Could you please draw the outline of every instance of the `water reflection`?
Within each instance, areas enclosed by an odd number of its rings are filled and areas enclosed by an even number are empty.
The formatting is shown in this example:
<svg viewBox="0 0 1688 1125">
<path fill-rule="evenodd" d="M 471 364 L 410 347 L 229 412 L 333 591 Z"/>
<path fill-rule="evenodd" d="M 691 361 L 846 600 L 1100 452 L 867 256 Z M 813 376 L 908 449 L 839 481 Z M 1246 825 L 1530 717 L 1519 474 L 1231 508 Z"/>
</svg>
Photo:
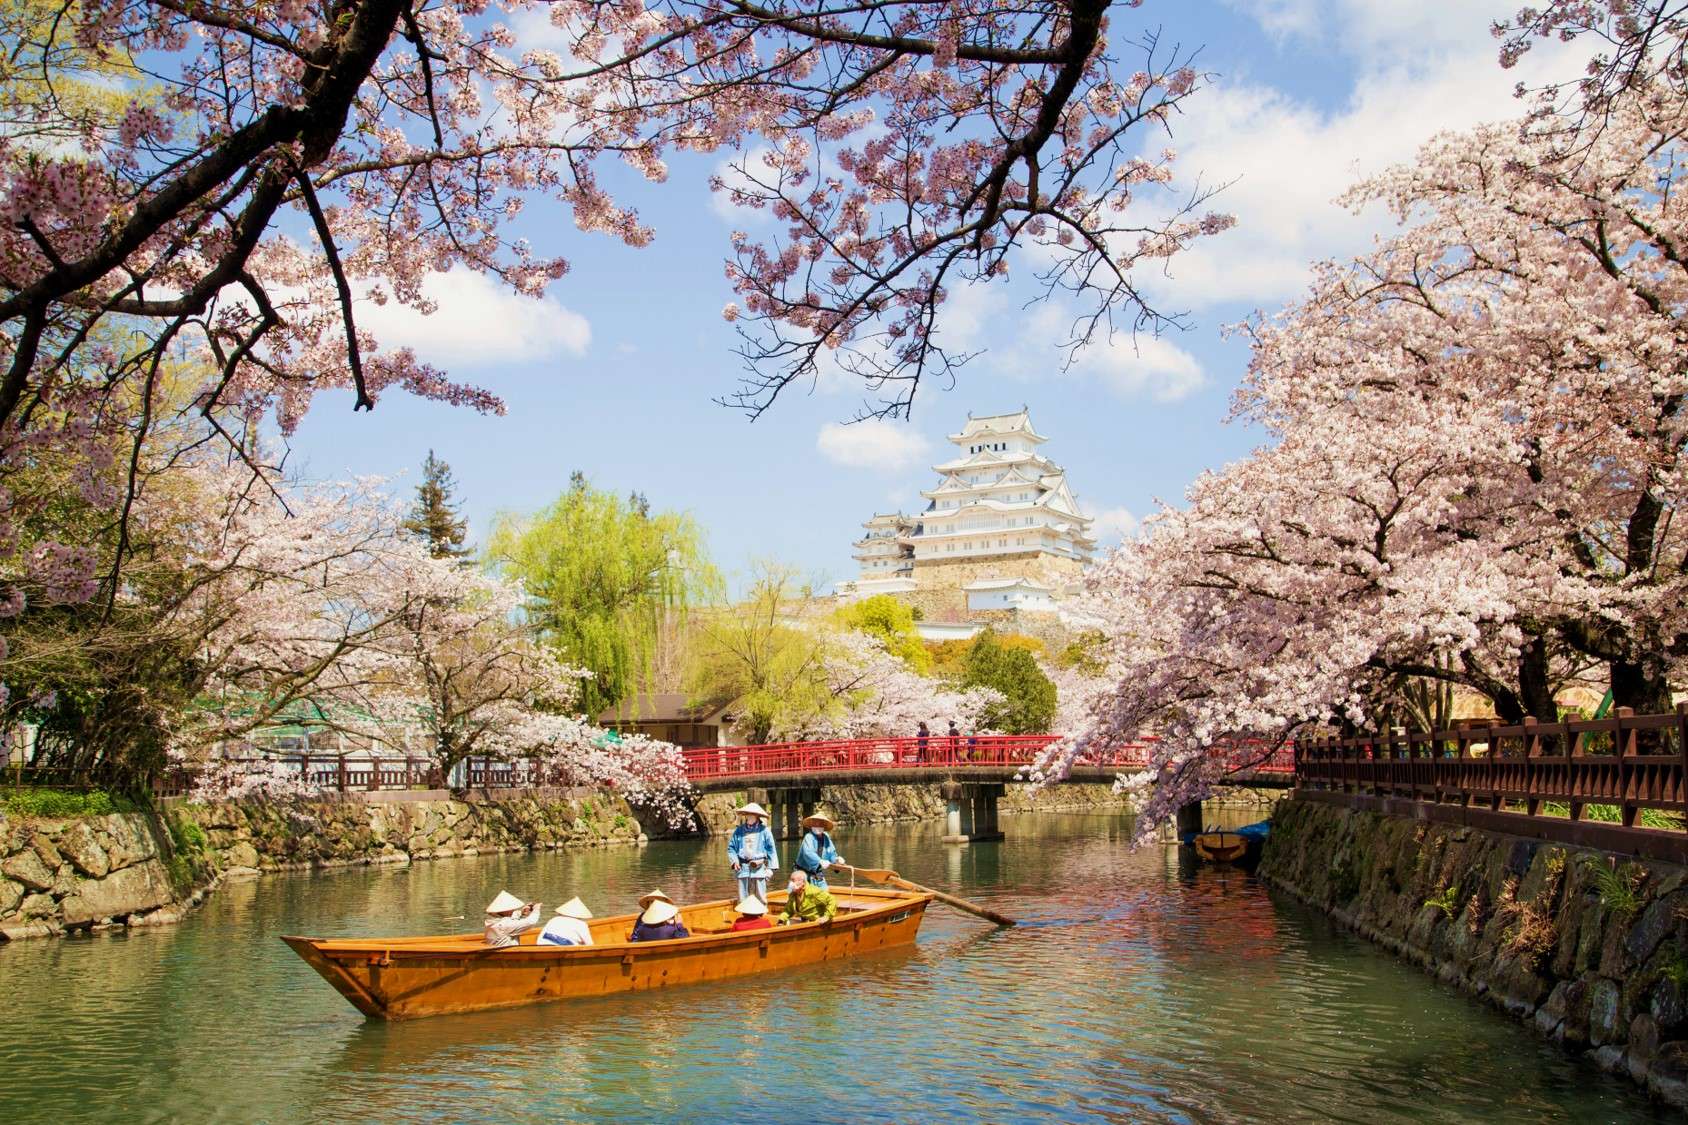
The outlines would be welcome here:
<svg viewBox="0 0 1688 1125">
<path fill-rule="evenodd" d="M 361 934 L 458 930 L 500 886 L 556 903 L 578 892 L 599 913 L 623 910 L 654 884 L 681 899 L 730 893 L 719 844 L 662 843 L 648 849 L 471 858 L 399 869 L 354 869 L 226 886 L 183 927 L 0 948 L 7 1028 L 0 1051 L 0 1121 L 41 1120 L 454 1121 L 476 1116 L 533 1123 L 662 1117 L 703 1121 L 742 1119 L 745 1105 L 767 1106 L 794 1076 L 810 1091 L 805 1116 L 824 1121 L 1013 1119 L 1214 1121 L 1635 1119 L 1652 1113 L 1638 1095 L 1288 901 L 1277 901 L 1243 874 L 1183 866 L 1175 849 L 1125 850 L 1130 825 L 1113 817 L 1006 817 L 1007 842 L 946 848 L 938 824 L 840 831 L 840 848 L 854 860 L 955 889 L 1025 922 L 1002 932 L 968 917 L 934 909 L 915 948 L 735 982 L 582 1002 L 393 1024 L 367 1022 L 274 938 L 280 933 Z"/>
</svg>

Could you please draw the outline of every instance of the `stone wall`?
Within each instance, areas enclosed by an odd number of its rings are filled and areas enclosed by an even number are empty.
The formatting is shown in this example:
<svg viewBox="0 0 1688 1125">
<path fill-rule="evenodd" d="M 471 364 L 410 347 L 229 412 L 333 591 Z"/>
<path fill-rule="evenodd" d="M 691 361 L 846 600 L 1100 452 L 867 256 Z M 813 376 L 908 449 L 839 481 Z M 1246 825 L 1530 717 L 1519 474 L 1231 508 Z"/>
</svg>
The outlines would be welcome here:
<svg viewBox="0 0 1688 1125">
<path fill-rule="evenodd" d="M 104 928 L 120 924 L 142 925 L 175 920 L 203 893 L 192 870 L 171 860 L 171 846 L 160 820 L 148 814 L 130 813 L 68 819 L 10 818 L 0 812 L 0 940 L 53 935 L 69 929 Z"/>
<path fill-rule="evenodd" d="M 1688 870 L 1660 862 L 1623 860 L 1600 853 L 1474 829 L 1359 811 L 1303 799 L 1281 804 L 1258 872 L 1263 880 L 1331 913 L 1337 920 L 1446 981 L 1494 1004 L 1612 1072 L 1625 1073 L 1671 1104 L 1688 1109 Z"/>
<path fill-rule="evenodd" d="M 170 803 L 162 811 L 59 820 L 0 816 L 0 940 L 53 935 L 75 930 L 177 921 L 224 877 L 252 876 L 271 871 L 410 861 L 494 852 L 632 845 L 645 839 L 633 809 L 620 799 L 601 794 L 558 791 L 550 794 L 494 794 L 464 802 L 447 794 L 399 794 L 297 802 Z"/>
<path fill-rule="evenodd" d="M 947 805 L 936 784 L 920 785 L 889 784 L 885 785 L 822 785 L 822 805 L 846 825 L 944 819 Z M 1009 784 L 999 805 L 999 813 L 1035 812 L 1128 812 L 1127 799 L 1113 792 L 1111 784 L 1064 784 L 1033 794 L 1027 785 Z M 699 822 L 709 834 L 728 834 L 737 820 L 731 811 L 745 802 L 747 794 L 743 791 L 704 794 L 695 804 Z"/>
</svg>

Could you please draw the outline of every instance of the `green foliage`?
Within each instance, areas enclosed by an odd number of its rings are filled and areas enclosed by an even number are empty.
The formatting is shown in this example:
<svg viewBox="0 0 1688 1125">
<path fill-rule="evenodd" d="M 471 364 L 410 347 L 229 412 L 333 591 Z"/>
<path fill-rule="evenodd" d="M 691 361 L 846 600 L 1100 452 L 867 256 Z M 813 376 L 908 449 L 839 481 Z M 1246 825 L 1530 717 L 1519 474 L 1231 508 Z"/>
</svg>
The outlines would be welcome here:
<svg viewBox="0 0 1688 1125">
<path fill-rule="evenodd" d="M 834 612 L 834 620 L 843 628 L 878 638 L 889 652 L 897 656 L 915 672 L 926 675 L 932 671 L 933 658 L 914 627 L 917 618 L 913 609 L 891 595 L 879 594 L 844 606 Z"/>
<path fill-rule="evenodd" d="M 1443 889 L 1436 895 L 1426 899 L 1424 905 L 1437 908 L 1450 920 L 1458 914 L 1460 897 L 1460 886 L 1457 882 Z"/>
<path fill-rule="evenodd" d="M 1659 968 L 1659 975 L 1673 984 L 1680 990 L 1688 990 L 1688 963 L 1679 947 L 1672 949 Z"/>
<path fill-rule="evenodd" d="M 981 719 L 981 725 L 1013 734 L 1046 733 L 1055 715 L 1057 689 L 1039 667 L 1031 651 L 1023 646 L 1003 646 L 993 631 L 986 629 L 976 636 L 967 656 L 962 677 L 962 686 L 994 688 L 1006 697 L 1005 702 L 990 709 Z"/>
<path fill-rule="evenodd" d="M 732 706 L 741 735 L 754 745 L 771 741 L 776 736 L 797 736 L 842 705 L 828 679 L 825 660 L 829 643 L 823 632 L 793 624 L 802 595 L 797 577 L 787 568 L 764 564 L 753 578 L 745 601 L 716 608 L 698 616 L 686 683 L 692 700 L 713 706 Z"/>
<path fill-rule="evenodd" d="M 42 788 L 27 787 L 0 790 L 0 806 L 9 815 L 22 817 L 65 818 L 132 812 L 137 808 L 135 802 L 120 794 L 99 790 L 79 792 Z"/>
<path fill-rule="evenodd" d="M 1065 646 L 1054 658 L 1055 666 L 1074 669 L 1086 675 L 1097 676 L 1106 672 L 1106 661 L 1103 653 L 1106 637 L 1099 631 L 1091 630 L 1080 634 Z"/>
<path fill-rule="evenodd" d="M 195 822 L 176 813 L 166 812 L 161 818 L 169 835 L 171 845 L 165 858 L 166 866 L 173 885 L 180 891 L 195 886 L 208 871 L 210 858 L 207 852 L 208 841 L 203 829 Z"/>
<path fill-rule="evenodd" d="M 423 479 L 416 489 L 417 495 L 409 513 L 401 525 L 408 534 L 426 540 L 430 555 L 435 558 L 461 558 L 471 553 L 464 545 L 467 531 L 466 521 L 461 517 L 452 496 L 456 486 L 448 464 L 441 460 L 430 449 L 423 467 Z"/>
<path fill-rule="evenodd" d="M 923 644 L 934 660 L 930 671 L 935 675 L 959 681 L 965 677 L 968 657 L 979 637 L 966 639 L 943 641 L 928 641 Z M 1007 633 L 997 633 L 989 629 L 997 645 L 1005 649 L 1022 649 L 1036 657 L 1045 654 L 1046 646 L 1037 638 L 1023 634 Z"/>
<path fill-rule="evenodd" d="M 1642 900 L 1638 889 L 1645 873 L 1637 864 L 1629 863 L 1610 868 L 1601 862 L 1591 866 L 1591 881 L 1604 908 L 1612 915 L 1622 917 L 1631 916 L 1639 910 Z"/>
<path fill-rule="evenodd" d="M 659 632 L 719 584 L 718 576 L 708 561 L 701 529 L 688 514 L 652 511 L 642 496 L 626 498 L 593 488 L 584 476 L 576 472 L 566 493 L 531 518 L 499 517 L 492 534 L 488 555 L 508 575 L 522 582 L 527 593 L 529 617 L 567 662 L 594 673 L 582 686 L 581 709 L 590 716 L 629 699 L 648 685 Z"/>
</svg>

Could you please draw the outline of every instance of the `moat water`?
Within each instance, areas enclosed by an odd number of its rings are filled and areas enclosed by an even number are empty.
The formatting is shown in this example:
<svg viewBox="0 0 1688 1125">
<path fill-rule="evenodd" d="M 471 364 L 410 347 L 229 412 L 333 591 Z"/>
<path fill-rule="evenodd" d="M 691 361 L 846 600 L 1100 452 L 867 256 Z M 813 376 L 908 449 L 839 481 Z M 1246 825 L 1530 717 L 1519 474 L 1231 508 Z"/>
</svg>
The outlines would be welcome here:
<svg viewBox="0 0 1688 1125">
<path fill-rule="evenodd" d="M 1044 815 L 1005 818 L 1006 842 L 955 848 L 940 843 L 941 823 L 839 830 L 839 847 L 854 863 L 890 867 L 1024 920 L 1008 931 L 934 905 L 913 949 L 744 980 L 608 999 L 391 1024 L 367 1021 L 278 940 L 277 934 L 433 933 L 474 927 L 480 907 L 501 887 L 554 904 L 578 893 L 600 914 L 628 910 L 639 892 L 659 884 L 677 899 L 725 897 L 731 889 L 720 842 L 657 842 L 645 849 L 487 857 L 275 877 L 223 886 L 182 926 L 0 946 L 0 1121 L 496 1122 L 638 1121 L 1577 1121 L 1665 1120 L 1640 1093 L 1237 872 L 1181 864 L 1176 848 L 1128 849 L 1124 817 Z"/>
</svg>

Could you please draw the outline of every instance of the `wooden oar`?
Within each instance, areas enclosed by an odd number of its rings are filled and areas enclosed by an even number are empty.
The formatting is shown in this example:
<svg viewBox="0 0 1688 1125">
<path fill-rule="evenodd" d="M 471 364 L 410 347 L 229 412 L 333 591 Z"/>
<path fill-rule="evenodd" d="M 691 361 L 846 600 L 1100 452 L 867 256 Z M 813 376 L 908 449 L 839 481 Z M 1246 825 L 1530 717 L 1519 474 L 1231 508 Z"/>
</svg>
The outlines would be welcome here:
<svg viewBox="0 0 1688 1125">
<path fill-rule="evenodd" d="M 864 868 L 840 863 L 832 865 L 837 869 L 849 871 L 874 883 L 890 885 L 899 889 L 932 895 L 936 900 L 957 909 L 980 917 L 1004 927 L 1011 927 L 1017 924 L 1015 920 L 968 901 L 904 879 L 891 870 Z"/>
</svg>

